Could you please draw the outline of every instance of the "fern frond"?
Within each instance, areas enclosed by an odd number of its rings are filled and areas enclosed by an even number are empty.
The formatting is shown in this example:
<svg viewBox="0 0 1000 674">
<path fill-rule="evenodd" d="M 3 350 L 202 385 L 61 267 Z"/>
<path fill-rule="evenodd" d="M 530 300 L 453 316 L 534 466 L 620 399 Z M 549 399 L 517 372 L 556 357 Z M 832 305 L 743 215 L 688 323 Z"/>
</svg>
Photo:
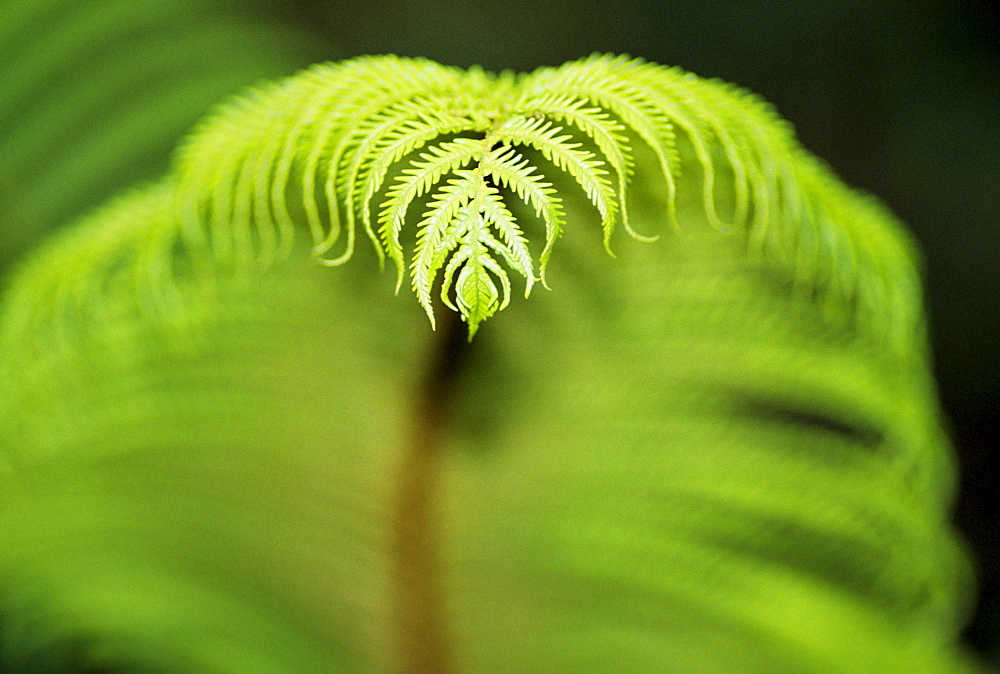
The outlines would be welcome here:
<svg viewBox="0 0 1000 674">
<path fill-rule="evenodd" d="M 177 153 L 174 172 L 179 185 L 178 216 L 190 241 L 210 250 L 216 262 L 243 265 L 253 263 L 265 242 L 277 240 L 274 229 L 281 234 L 281 249 L 288 252 L 295 228 L 288 213 L 288 206 L 274 197 L 274 184 L 286 180 L 285 130 L 293 120 L 287 110 L 303 106 L 303 90 L 285 83 L 258 88 L 243 95 L 218 111 L 197 129 Z M 276 251 L 263 250 L 264 258 L 278 258 Z M 256 243 L 253 233 L 255 218 L 258 238 L 262 246 Z M 280 106 L 276 112 L 270 105 Z"/>
<path fill-rule="evenodd" d="M 355 139 L 353 129 L 390 106 L 430 93 L 458 77 L 460 71 L 421 59 L 408 60 L 388 58 L 363 57 L 344 64 L 329 64 L 315 68 L 315 77 L 320 94 L 308 114 L 301 117 L 309 123 L 304 130 L 304 164 L 301 187 L 307 216 L 315 248 L 324 252 L 332 245 L 324 242 L 337 240 L 340 229 L 341 196 L 335 190 L 336 172 L 342 157 Z M 320 184 L 324 185 L 325 208 L 329 221 L 323 224 L 315 189 Z M 351 244 L 341 258 L 349 259 Z"/>
<path fill-rule="evenodd" d="M 458 216 L 481 188 L 481 177 L 471 171 L 461 171 L 458 178 L 453 178 L 437 192 L 422 220 L 418 225 L 417 238 L 413 260 L 411 266 L 412 283 L 419 302 L 426 312 L 433 327 L 435 322 L 431 300 L 431 295 L 438 269 L 443 265 L 449 253 L 457 246 L 461 232 L 459 225 L 464 221 Z"/>
<path fill-rule="evenodd" d="M 508 305 L 511 289 L 508 275 L 488 254 L 486 241 L 490 238 L 487 221 L 478 204 L 474 203 L 463 210 L 458 223 L 462 230 L 460 247 L 450 260 L 444 271 L 441 291 L 441 297 L 445 305 L 461 314 L 469 326 L 469 341 L 474 337 L 480 323 Z M 455 284 L 455 302 L 451 301 L 449 294 L 453 280 Z M 502 293 L 497 288 L 491 273 L 501 281 Z M 457 281 L 453 279 L 459 269 Z"/>
<path fill-rule="evenodd" d="M 485 240 L 487 244 L 502 256 L 511 267 L 519 272 L 526 280 L 524 297 L 529 296 L 535 279 L 531 254 L 528 248 L 527 241 L 515 218 L 495 188 L 489 188 L 481 198 L 480 204 L 485 220 L 497 230 L 501 238 L 501 242 L 491 237 Z"/>
<path fill-rule="evenodd" d="M 455 291 L 464 265 L 476 258 L 463 289 L 477 287 L 490 298 L 488 278 L 505 285 L 491 265 L 526 276 L 529 290 L 536 274 L 545 285 L 547 264 L 566 223 L 562 198 L 553 185 L 575 181 L 596 212 L 608 252 L 619 220 L 631 237 L 650 240 L 637 234 L 629 221 L 630 186 L 639 171 L 645 184 L 663 184 L 660 221 L 678 227 L 678 204 L 712 227 L 742 237 L 750 255 L 787 269 L 797 293 L 820 293 L 829 304 L 831 321 L 854 320 L 892 295 L 875 262 L 869 263 L 860 230 L 842 222 L 859 200 L 835 186 L 838 181 L 798 147 L 789 128 L 766 104 L 737 88 L 636 59 L 597 55 L 580 61 L 519 76 L 447 68 L 424 60 L 379 56 L 317 66 L 276 85 L 261 87 L 223 108 L 200 127 L 180 153 L 174 171 L 186 242 L 211 250 L 212 259 L 241 267 L 264 268 L 288 253 L 296 231 L 307 230 L 316 258 L 328 265 L 344 264 L 355 253 L 355 228 L 362 225 L 380 261 L 386 256 L 396 265 L 398 289 L 407 273 L 419 303 L 430 316 L 434 284 Z M 493 302 L 464 303 L 451 296 L 446 303 L 470 322 L 473 307 L 480 323 Z M 411 204 L 429 199 L 413 237 L 403 237 Z M 514 224 L 511 199 L 518 198 L 535 216 Z M 537 258 L 530 252 L 536 226 L 545 232 Z M 635 166 L 640 143 L 656 160 Z M 860 269 L 868 269 L 878 282 L 859 282 Z M 483 187 L 471 187 L 469 171 L 481 176 Z M 346 232 L 344 248 L 330 252 Z M 905 246 L 893 255 L 909 260 Z"/>
<path fill-rule="evenodd" d="M 379 243 L 372 228 L 369 204 L 381 188 L 390 167 L 438 136 L 447 135 L 460 131 L 469 130 L 468 120 L 445 112 L 432 111 L 418 111 L 415 119 L 408 119 L 384 130 L 384 134 L 374 134 L 355 152 L 357 172 L 352 165 L 352 172 L 346 178 L 344 191 L 348 194 L 347 207 L 349 229 L 354 227 L 355 210 L 360 209 L 364 228 L 374 242 Z"/>
<path fill-rule="evenodd" d="M 615 173 L 618 187 L 617 199 L 623 226 L 633 237 L 641 240 L 654 241 L 657 237 L 645 237 L 637 233 L 632 229 L 629 221 L 626 194 L 626 189 L 634 167 L 634 160 L 628 139 L 624 134 L 626 128 L 607 113 L 596 107 L 586 107 L 584 101 L 573 96 L 556 94 L 545 94 L 536 98 L 527 100 L 517 107 L 520 113 L 529 116 L 539 115 L 571 125 L 595 143 L 607 162 Z"/>
<path fill-rule="evenodd" d="M 524 84 L 526 97 L 537 96 L 556 91 L 579 98 L 616 116 L 654 151 L 660 163 L 660 169 L 667 186 L 668 220 L 672 226 L 677 227 L 675 204 L 677 190 L 676 181 L 681 175 L 680 159 L 677 155 L 674 134 L 674 123 L 679 121 L 683 124 L 686 120 L 675 120 L 652 102 L 646 92 L 629 83 L 628 72 L 637 62 L 624 57 L 611 58 L 602 56 L 595 56 L 582 61 L 566 64 L 558 68 L 541 69 L 527 77 Z M 703 161 L 709 161 L 707 151 L 699 154 Z"/>
<path fill-rule="evenodd" d="M 338 154 L 334 154 L 329 160 L 329 169 L 324 190 L 331 208 L 341 209 L 339 195 L 344 195 L 345 202 L 343 207 L 347 221 L 348 245 L 341 256 L 330 259 L 319 258 L 324 264 L 337 265 L 353 255 L 356 201 L 359 190 L 353 187 L 357 184 L 362 171 L 370 172 L 367 162 L 371 153 L 380 150 L 383 159 L 391 163 L 439 134 L 438 126 L 431 124 L 420 125 L 412 121 L 411 117 L 416 116 L 423 103 L 420 99 L 408 99 L 392 105 L 365 120 L 345 136 Z M 330 228 L 325 239 L 314 245 L 314 254 L 321 256 L 328 252 L 340 236 L 340 226 Z M 401 142 L 399 151 L 386 151 L 383 138 L 387 135 L 398 134 L 401 126 L 409 142 Z M 366 231 L 379 251 L 377 238 L 366 218 L 365 225 Z"/>
<path fill-rule="evenodd" d="M 647 91 L 653 104 L 666 112 L 685 133 L 695 148 L 703 174 L 703 197 L 706 211 L 714 224 L 720 228 L 744 223 L 748 206 L 747 177 L 744 162 L 745 153 L 739 151 L 732 136 L 733 132 L 744 132 L 740 126 L 721 122 L 718 116 L 734 111 L 730 105 L 717 106 L 708 104 L 701 98 L 702 80 L 677 69 L 666 69 L 636 60 L 631 79 Z M 724 223 L 716 212 L 717 172 L 716 161 L 712 156 L 712 147 L 720 150 L 725 158 L 724 167 L 733 173 L 732 186 L 735 198 L 734 213 L 729 223 Z M 716 90 L 719 83 L 711 82 L 709 88 Z"/>
<path fill-rule="evenodd" d="M 488 269 L 497 275 L 504 289 L 502 301 L 498 304 L 483 301 L 476 304 L 475 319 L 470 324 L 470 329 L 508 304 L 510 291 L 509 278 L 490 256 L 490 249 L 526 278 L 525 298 L 529 295 L 534 281 L 533 263 L 526 239 L 496 188 L 485 181 L 486 173 L 480 168 L 475 170 L 456 170 L 459 177 L 451 180 L 437 192 L 418 227 L 417 242 L 411 268 L 414 291 L 434 326 L 431 296 L 437 273 L 455 247 L 460 248 L 445 267 L 442 296 L 445 304 L 466 316 L 472 304 L 460 301 L 456 307 L 447 295 L 455 273 L 464 262 L 482 267 L 471 277 L 459 275 L 459 280 L 474 278 L 480 289 L 489 294 L 488 276 L 482 277 Z M 497 230 L 499 238 L 492 234 L 491 227 Z M 464 288 L 461 282 L 456 287 Z"/>
<path fill-rule="evenodd" d="M 534 208 L 536 216 L 542 218 L 545 228 L 545 241 L 543 250 L 539 257 L 540 276 L 544 286 L 545 282 L 545 271 L 553 246 L 561 234 L 565 219 L 561 201 L 552 185 L 536 173 L 536 167 L 510 147 L 499 153 L 495 151 L 485 156 L 480 164 L 484 171 L 501 185 L 514 191 L 522 201 Z"/>
<path fill-rule="evenodd" d="M 404 169 L 394 185 L 390 189 L 379 216 L 381 238 L 389 256 L 396 263 L 398 272 L 397 289 L 402 282 L 405 266 L 403 250 L 399 238 L 410 202 L 424 194 L 445 175 L 481 157 L 487 151 L 482 141 L 465 138 L 458 138 L 429 148 L 420 154 L 418 159 L 414 161 L 411 168 Z"/>
<path fill-rule="evenodd" d="M 601 215 L 605 246 L 610 253 L 610 239 L 614 230 L 617 207 L 614 190 L 603 167 L 604 163 L 591 152 L 579 149 L 581 145 L 568 134 L 563 134 L 563 128 L 547 120 L 522 117 L 514 117 L 491 132 L 490 140 L 517 145 L 527 145 L 541 152 L 546 159 L 576 180 Z"/>
</svg>

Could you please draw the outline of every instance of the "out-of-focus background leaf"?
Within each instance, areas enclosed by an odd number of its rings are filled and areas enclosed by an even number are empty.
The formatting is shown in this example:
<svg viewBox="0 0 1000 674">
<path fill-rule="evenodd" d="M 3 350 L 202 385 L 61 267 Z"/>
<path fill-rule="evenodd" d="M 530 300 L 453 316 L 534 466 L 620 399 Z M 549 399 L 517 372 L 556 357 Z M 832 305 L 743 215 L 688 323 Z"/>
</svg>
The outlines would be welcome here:
<svg viewBox="0 0 1000 674">
<path fill-rule="evenodd" d="M 166 170 L 168 159 L 181 135 L 210 107 L 228 95 L 254 82 L 286 75 L 313 62 L 342 56 L 303 21 L 294 21 L 295 7 L 286 3 L 257 0 L 179 0 L 173 3 L 127 0 L 59 0 L 13 1 L 0 3 L 0 208 L 4 221 L 0 231 L 0 274 L 46 233 L 97 206 L 131 184 L 155 178 Z"/>
<path fill-rule="evenodd" d="M 247 3 L 175 3 L 180 9 L 165 19 L 136 8 L 146 3 L 103 3 L 121 12 L 109 25 L 107 44 L 89 46 L 100 56 L 79 58 L 70 35 L 26 62 L 22 88 L 0 88 L 0 202 L 9 220 L 0 231 L 0 267 L 20 257 L 41 235 L 132 183 L 159 174 L 178 133 L 222 94 L 260 78 L 285 74 L 311 61 L 357 54 L 390 52 L 431 57 L 446 63 L 524 70 L 600 51 L 626 52 L 739 83 L 762 94 L 795 124 L 804 145 L 829 161 L 850 183 L 879 194 L 913 226 L 924 250 L 938 380 L 958 447 L 963 476 L 957 517 L 980 562 L 980 605 L 966 636 L 976 649 L 995 648 L 1000 613 L 994 436 L 998 402 L 998 349 L 1000 278 L 995 266 L 1000 247 L 995 209 L 1000 194 L 1000 63 L 997 13 L 986 2 L 821 0 L 805 3 L 766 1 L 598 3 L 590 0 L 483 2 L 301 2 L 284 7 Z M 270 46 L 269 37 L 242 38 L 220 52 L 210 39 L 196 67 L 185 64 L 179 72 L 143 70 L 152 60 L 133 61 L 123 56 L 131 37 L 165 30 L 164 49 L 174 49 L 185 33 L 197 45 L 197 33 L 222 12 L 235 13 L 248 23 L 279 21 L 298 27 L 262 29 L 261 35 L 284 35 Z M 8 3 L 0 12 L 21 6 L 44 17 L 33 30 L 15 37 L 16 51 L 0 54 L 0 69 L 22 62 L 7 54 L 28 54 L 34 37 L 59 28 L 47 17 L 83 11 L 92 3 Z M 89 96 L 108 95 L 87 89 L 104 80 L 117 104 L 109 110 Z M 170 96 L 163 83 L 176 81 L 178 90 L 200 92 L 198 96 Z M 139 143 L 128 134 L 130 119 L 147 133 Z M 181 8 L 203 19 L 179 21 Z M 93 77 L 102 63 L 114 77 Z M 208 68 L 205 79 L 190 74 Z M 318 35 L 338 46 L 326 48 Z"/>
</svg>

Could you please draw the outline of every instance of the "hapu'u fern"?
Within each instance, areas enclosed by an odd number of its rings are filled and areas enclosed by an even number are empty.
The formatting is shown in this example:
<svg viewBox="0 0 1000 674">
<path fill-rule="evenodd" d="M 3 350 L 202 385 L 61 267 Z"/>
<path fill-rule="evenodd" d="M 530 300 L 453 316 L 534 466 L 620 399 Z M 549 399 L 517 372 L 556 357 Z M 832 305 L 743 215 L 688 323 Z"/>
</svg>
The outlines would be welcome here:
<svg viewBox="0 0 1000 674">
<path fill-rule="evenodd" d="M 250 672 L 424 671 L 523 672 L 606 671 L 973 672 L 956 645 L 969 585 L 968 562 L 946 518 L 955 479 L 927 365 L 915 264 L 903 231 L 877 203 L 848 189 L 796 144 L 788 127 L 758 99 L 727 85 L 624 57 L 596 56 L 526 75 L 467 72 L 422 60 L 376 57 L 318 66 L 222 105 L 190 135 L 165 179 L 123 195 L 52 239 L 16 274 L 0 308 L 0 670 L 29 672 L 73 669 Z M 360 259 L 329 271 L 308 256 L 334 266 L 369 253 L 365 237 L 410 285 L 433 323 L 439 300 L 465 318 L 471 336 L 523 284 L 527 293 L 548 274 L 554 291 L 516 302 L 471 348 L 453 344 L 455 321 L 436 338 L 413 303 L 389 302 Z"/>
<path fill-rule="evenodd" d="M 791 266 L 797 285 L 821 292 L 868 324 L 911 330 L 913 286 L 901 287 L 898 271 L 910 265 L 909 254 L 899 242 L 890 217 L 877 206 L 845 189 L 796 145 L 786 125 L 759 100 L 732 87 L 638 60 L 601 55 L 524 75 L 467 72 L 418 59 L 376 57 L 318 66 L 224 106 L 189 138 L 174 168 L 179 217 L 188 244 L 211 248 L 214 259 L 266 266 L 289 252 L 297 225 L 308 226 L 318 260 L 336 266 L 352 257 L 360 228 L 382 258 L 389 257 L 398 270 L 397 290 L 408 270 L 415 296 L 434 324 L 434 291 L 469 324 L 470 339 L 482 321 L 509 304 L 512 272 L 524 278 L 525 297 L 545 272 L 552 250 L 567 224 L 564 195 L 574 182 L 591 204 L 609 253 L 616 226 L 645 241 L 631 226 L 628 207 L 637 151 L 651 152 L 658 171 L 666 224 L 679 227 L 676 211 L 680 183 L 697 186 L 708 222 L 719 229 L 744 233 L 751 249 Z M 874 256 L 863 242 L 875 236 L 887 244 Z"/>
</svg>

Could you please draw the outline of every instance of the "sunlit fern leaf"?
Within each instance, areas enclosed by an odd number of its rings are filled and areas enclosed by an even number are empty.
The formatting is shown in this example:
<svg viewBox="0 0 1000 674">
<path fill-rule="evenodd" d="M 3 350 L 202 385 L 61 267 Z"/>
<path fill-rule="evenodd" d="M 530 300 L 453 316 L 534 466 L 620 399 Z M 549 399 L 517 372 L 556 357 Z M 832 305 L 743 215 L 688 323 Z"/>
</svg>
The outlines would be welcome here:
<svg viewBox="0 0 1000 674">
<path fill-rule="evenodd" d="M 445 305 L 473 318 L 469 321 L 471 338 L 477 324 L 508 304 L 509 298 L 509 279 L 504 271 L 493 262 L 491 250 L 505 260 L 508 265 L 522 274 L 526 280 L 525 297 L 529 295 L 534 279 L 532 260 L 523 234 L 495 188 L 484 181 L 486 177 L 481 169 L 457 171 L 458 179 L 453 179 L 438 192 L 418 228 L 416 248 L 411 265 L 413 284 L 418 300 L 427 313 L 433 325 L 435 321 L 431 301 L 431 292 L 437 272 L 444 264 L 455 247 L 460 247 L 446 267 L 441 296 Z M 452 274 L 463 262 L 482 260 L 476 275 L 472 277 L 487 296 L 492 292 L 486 269 L 498 274 L 504 289 L 502 301 L 479 301 L 474 305 L 479 308 L 470 313 L 453 305 L 447 294 Z M 473 304 L 459 299 L 459 307 L 471 308 Z M 490 232 L 491 226 L 497 230 L 499 239 Z"/>
<path fill-rule="evenodd" d="M 549 97 L 553 91 L 560 92 L 565 96 L 582 100 L 606 110 L 616 116 L 654 150 L 660 163 L 660 169 L 666 181 L 669 222 L 676 227 L 675 205 L 676 189 L 675 180 L 680 174 L 680 165 L 675 150 L 674 124 L 683 123 L 687 131 L 693 131 L 683 118 L 669 118 L 667 110 L 656 106 L 649 98 L 649 92 L 635 87 L 628 79 L 631 73 L 623 79 L 625 65 L 634 66 L 626 57 L 611 58 L 595 56 L 583 61 L 569 64 L 556 69 L 542 69 L 533 74 L 526 87 L 529 108 L 533 97 Z M 692 142 L 700 146 L 704 144 L 699 134 L 692 134 Z M 707 151 L 700 151 L 699 156 L 703 161 L 707 156 Z M 620 144 L 623 150 L 627 149 L 626 144 Z M 614 127 L 605 127 L 611 133 Z M 556 115 L 564 114 L 557 109 Z"/>
<path fill-rule="evenodd" d="M 786 124 L 757 99 L 729 86 L 638 60 L 600 55 L 522 76 L 452 69 L 419 59 L 372 57 L 314 67 L 286 81 L 247 94 L 204 122 L 179 154 L 175 169 L 188 240 L 211 248 L 214 259 L 265 265 L 285 254 L 298 224 L 311 232 L 315 254 L 327 265 L 341 265 L 354 254 L 357 228 L 362 225 L 380 258 L 385 255 L 396 265 L 398 289 L 409 269 L 412 288 L 434 324 L 431 296 L 436 282 L 451 288 L 463 264 L 440 254 L 443 242 L 476 257 L 477 269 L 488 269 L 487 258 L 533 279 L 542 278 L 565 223 L 562 202 L 552 184 L 575 183 L 592 204 L 608 250 L 618 220 L 633 237 L 653 241 L 657 232 L 636 233 L 629 222 L 628 207 L 637 151 L 653 152 L 659 170 L 644 165 L 642 181 L 659 181 L 667 222 L 677 227 L 676 205 L 696 188 L 710 225 L 742 237 L 751 253 L 795 268 L 796 284 L 806 292 L 819 292 L 829 298 L 831 320 L 854 320 L 858 307 L 881 305 L 856 293 L 892 293 L 883 281 L 859 288 L 840 261 L 863 253 L 858 230 L 836 224 L 826 205 L 828 195 L 848 193 L 798 148 Z M 463 247 L 464 239 L 449 239 L 446 232 L 475 236 L 455 219 L 477 190 L 460 197 L 449 185 L 465 171 L 480 171 L 485 187 L 500 186 L 505 209 L 516 211 L 511 198 L 527 206 L 537 220 L 518 223 L 525 249 L 531 251 L 540 228 L 545 240 L 531 254 L 530 275 L 521 250 L 513 257 L 494 247 Z M 413 203 L 430 205 L 408 236 Z M 444 302 L 470 321 L 461 303 Z M 683 164 L 691 178 L 681 186 Z M 480 306 L 506 307 L 501 301 Z"/>
<path fill-rule="evenodd" d="M 627 231 L 637 238 L 643 238 L 632 231 L 628 218 L 626 188 L 634 167 L 634 162 L 627 139 L 623 134 L 625 127 L 611 119 L 608 114 L 598 108 L 586 106 L 584 101 L 565 95 L 543 95 L 537 100 L 530 99 L 524 102 L 522 106 L 527 116 L 540 115 L 575 126 L 579 131 L 594 142 L 615 173 L 618 187 L 617 196 L 618 205 L 621 210 L 621 219 Z"/>
<path fill-rule="evenodd" d="M 530 161 L 519 154 L 513 148 L 498 154 L 493 152 L 483 158 L 482 166 L 497 183 L 513 191 L 521 200 L 532 208 L 536 216 L 543 219 L 545 231 L 545 242 L 543 251 L 539 256 L 541 282 L 545 283 L 545 267 L 555 243 L 562 233 L 565 217 L 562 201 L 552 184 L 544 180 Z"/>
<path fill-rule="evenodd" d="M 478 204 L 486 221 L 496 229 L 500 236 L 500 241 L 490 235 L 486 239 L 486 243 L 504 258 L 508 265 L 519 272 L 526 280 L 525 297 L 529 296 L 534 280 L 532 258 L 525 238 L 514 217 L 494 187 L 488 185 Z"/>
<path fill-rule="evenodd" d="M 457 251 L 449 260 L 445 269 L 441 294 L 447 305 L 454 310 L 461 312 L 469 326 L 469 340 L 473 337 L 480 323 L 508 304 L 510 292 L 510 284 L 506 273 L 488 253 L 486 240 L 489 236 L 486 218 L 474 200 L 459 217 L 462 243 Z M 460 268 L 455 285 L 455 303 L 450 302 L 448 294 L 452 280 Z M 502 291 L 498 291 L 491 274 L 501 281 Z"/>
<path fill-rule="evenodd" d="M 380 189 L 389 167 L 437 136 L 467 129 L 467 120 L 451 115 L 447 111 L 437 112 L 434 104 L 420 98 L 404 102 L 372 128 L 361 129 L 356 144 L 346 152 L 351 164 L 340 172 L 341 192 L 346 195 L 345 209 L 348 234 L 355 228 L 356 213 L 360 210 L 365 229 L 371 239 L 377 244 L 377 237 L 371 225 L 369 202 Z M 324 253 L 340 233 L 332 229 L 326 241 L 317 247 L 316 253 Z M 352 251 L 349 245 L 343 256 L 330 261 L 331 264 L 338 264 L 350 257 Z"/>
<path fill-rule="evenodd" d="M 412 202 L 427 192 L 443 178 L 474 161 L 487 152 L 482 140 L 459 138 L 429 148 L 421 152 L 410 168 L 405 168 L 390 189 L 379 216 L 382 239 L 390 257 L 396 262 L 399 273 L 398 286 L 402 281 L 405 266 L 403 249 L 400 243 L 400 235 L 406 220 L 407 210 Z"/>
<path fill-rule="evenodd" d="M 580 144 L 573 141 L 572 136 L 562 133 L 564 129 L 545 120 L 516 117 L 500 125 L 493 133 L 497 141 L 533 147 L 558 168 L 575 178 L 601 216 L 601 226 L 604 232 L 605 245 L 609 248 L 610 238 L 614 230 L 617 205 L 611 184 L 604 169 L 604 162 L 595 158 L 593 153 L 579 149 Z"/>
</svg>

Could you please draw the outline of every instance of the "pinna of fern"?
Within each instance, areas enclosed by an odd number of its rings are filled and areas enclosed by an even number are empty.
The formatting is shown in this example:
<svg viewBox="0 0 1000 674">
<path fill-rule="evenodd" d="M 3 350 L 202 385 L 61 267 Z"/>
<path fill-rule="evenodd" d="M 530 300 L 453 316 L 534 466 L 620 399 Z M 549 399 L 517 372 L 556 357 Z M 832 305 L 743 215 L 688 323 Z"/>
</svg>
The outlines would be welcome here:
<svg viewBox="0 0 1000 674">
<path fill-rule="evenodd" d="M 763 102 L 730 86 L 636 59 L 599 55 L 524 75 L 455 69 L 421 59 L 367 57 L 314 67 L 284 81 L 258 89 L 216 110 L 189 138 L 175 162 L 179 219 L 187 245 L 210 252 L 215 261 L 265 268 L 290 252 L 296 229 L 309 230 L 315 255 L 323 264 L 338 266 L 353 257 L 359 227 L 364 230 L 380 259 L 390 258 L 397 269 L 397 292 L 408 271 L 413 292 L 434 326 L 434 292 L 468 324 L 470 340 L 480 324 L 511 301 L 511 270 L 524 279 L 525 298 L 539 279 L 544 285 L 547 262 L 567 222 L 564 185 L 575 183 L 597 214 L 608 253 L 619 224 L 634 238 L 652 240 L 631 228 L 627 198 L 639 148 L 653 154 L 662 187 L 665 221 L 676 229 L 679 181 L 697 184 L 706 220 L 716 229 L 744 234 L 751 251 L 790 267 L 797 285 L 827 296 L 832 313 L 912 334 L 915 282 L 900 290 L 899 277 L 912 263 L 909 250 L 897 235 L 890 215 L 843 186 L 797 145 L 789 129 Z M 885 239 L 886 249 L 870 255 L 863 242 L 874 235 Z M 408 222 L 415 220 L 415 234 L 407 238 Z"/>
</svg>

